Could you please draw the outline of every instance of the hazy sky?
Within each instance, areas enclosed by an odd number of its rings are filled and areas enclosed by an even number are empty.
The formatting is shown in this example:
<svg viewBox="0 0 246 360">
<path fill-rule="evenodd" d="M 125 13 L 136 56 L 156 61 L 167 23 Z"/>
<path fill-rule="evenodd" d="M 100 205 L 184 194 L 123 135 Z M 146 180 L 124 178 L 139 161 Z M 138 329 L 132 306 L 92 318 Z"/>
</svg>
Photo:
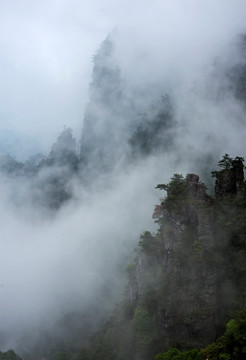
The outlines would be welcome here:
<svg viewBox="0 0 246 360">
<path fill-rule="evenodd" d="M 134 68 L 134 62 L 138 61 L 138 75 L 134 69 L 135 78 L 152 77 L 151 66 L 156 69 L 165 64 L 165 59 L 170 63 L 183 56 L 184 63 L 189 61 L 191 52 L 194 58 L 204 55 L 208 48 L 215 46 L 242 30 L 245 25 L 246 4 L 244 0 L 171 1 L 137 0 L 133 1 L 125 0 L 94 0 L 90 1 L 78 0 L 0 0 L 0 151 L 12 147 L 11 152 L 19 158 L 25 157 L 28 152 L 32 153 L 38 150 L 47 151 L 65 124 L 74 128 L 75 134 L 79 137 L 82 126 L 84 108 L 88 98 L 88 89 L 92 67 L 92 57 L 108 33 L 117 28 L 121 42 L 120 56 L 123 69 Z"/>
</svg>

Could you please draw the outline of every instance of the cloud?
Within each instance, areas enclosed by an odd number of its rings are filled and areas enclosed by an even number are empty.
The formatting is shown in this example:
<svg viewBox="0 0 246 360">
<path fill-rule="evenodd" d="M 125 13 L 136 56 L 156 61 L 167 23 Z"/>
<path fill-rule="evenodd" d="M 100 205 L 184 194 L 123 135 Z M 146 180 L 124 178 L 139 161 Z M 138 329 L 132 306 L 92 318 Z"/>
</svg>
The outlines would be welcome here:
<svg viewBox="0 0 246 360">
<path fill-rule="evenodd" d="M 229 1 L 187 1 L 184 5 L 182 1 L 146 1 L 138 2 L 120 1 L 116 3 L 112 1 L 99 2 L 95 0 L 88 2 L 75 0 L 69 1 L 43 0 L 40 4 L 27 0 L 20 3 L 14 0 L 7 2 L 1 2 L 1 33 L 0 37 L 1 55 L 0 59 L 1 71 L 0 99 L 1 103 L 0 121 L 2 129 L 14 131 L 20 136 L 31 135 L 43 151 L 47 151 L 56 135 L 65 124 L 73 127 L 78 138 L 81 131 L 84 108 L 88 98 L 88 86 L 92 67 L 91 58 L 103 40 L 112 29 L 117 28 L 123 34 L 119 40 L 119 58 L 123 71 L 128 68 L 134 81 L 165 79 L 164 67 L 168 73 L 189 77 L 192 69 L 196 68 L 198 62 L 206 58 L 207 53 L 220 47 L 237 33 L 242 32 L 245 28 L 245 2 L 238 0 L 233 2 Z M 138 65 L 137 71 L 130 70 L 136 61 Z"/>
<path fill-rule="evenodd" d="M 31 345 L 33 337 L 47 327 L 49 329 L 64 316 L 74 311 L 79 311 L 83 315 L 83 309 L 100 309 L 91 322 L 98 322 L 102 316 L 106 316 L 114 304 L 121 296 L 124 284 L 124 271 L 127 261 L 131 261 L 131 254 L 143 229 L 143 225 L 149 229 L 155 229 L 151 216 L 152 210 L 159 196 L 152 184 L 153 169 L 149 174 L 145 174 L 145 163 L 122 177 L 112 177 L 111 187 L 107 189 L 100 188 L 88 193 L 79 188 L 81 200 L 70 204 L 53 217 L 47 213 L 40 217 L 33 207 L 29 208 L 27 203 L 22 203 L 13 208 L 9 201 L 10 193 L 9 184 L 1 182 L 1 192 L 6 196 L 2 198 L 0 211 L 1 221 L 1 240 L 0 283 L 1 301 L 0 320 L 1 324 L 0 331 L 8 337 L 7 341 L 1 340 L 1 350 L 10 347 L 27 350 Z M 27 333 L 29 341 L 17 340 Z M 20 189 L 27 186 L 19 180 Z M 55 332 L 59 332 L 61 328 L 55 328 Z M 103 295 L 105 287 L 108 291 Z"/>
</svg>

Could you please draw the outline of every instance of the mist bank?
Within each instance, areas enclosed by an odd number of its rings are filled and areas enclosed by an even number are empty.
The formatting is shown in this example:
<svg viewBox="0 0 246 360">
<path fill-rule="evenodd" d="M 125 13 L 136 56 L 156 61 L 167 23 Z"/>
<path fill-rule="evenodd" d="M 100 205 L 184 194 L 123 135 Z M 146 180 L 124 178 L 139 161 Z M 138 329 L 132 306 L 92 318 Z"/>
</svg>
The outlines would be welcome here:
<svg viewBox="0 0 246 360">
<path fill-rule="evenodd" d="M 13 347 L 22 354 L 32 354 L 38 349 L 39 355 L 55 352 L 58 348 L 68 350 L 70 345 L 78 348 L 91 331 L 108 315 L 121 294 L 126 278 L 124 271 L 139 236 L 145 229 L 154 230 L 156 226 L 151 218 L 153 206 L 159 202 L 159 193 L 154 188 L 156 184 L 167 182 L 173 173 L 200 173 L 202 180 L 208 178 L 218 159 L 226 152 L 233 157 L 245 155 L 244 135 L 245 123 L 245 39 L 234 26 L 231 33 L 220 34 L 211 43 L 204 30 L 192 40 L 187 35 L 182 46 L 178 34 L 173 41 L 168 41 L 167 34 L 157 42 L 141 40 L 139 34 L 132 35 L 133 43 L 128 42 L 128 33 L 114 31 L 104 40 L 94 57 L 88 104 L 85 109 L 80 146 L 76 145 L 76 140 L 71 129 L 65 126 L 47 154 L 32 155 L 25 163 L 5 155 L 0 158 L 2 199 L 0 207 L 2 227 L 1 292 L 2 305 L 0 315 L 2 340 L 0 346 L 3 351 Z M 69 334 L 76 338 L 75 345 L 71 345 Z M 46 348 L 48 342 L 52 349 Z"/>
<path fill-rule="evenodd" d="M 14 206 L 9 201 L 8 196 L 1 204 L 2 233 L 1 240 L 2 255 L 1 262 L 1 349 L 13 348 L 24 354 L 34 353 L 40 344 L 40 355 L 56 351 L 59 343 L 61 349 L 68 349 L 71 334 L 83 340 L 109 313 L 121 296 L 125 280 L 124 270 L 144 224 L 150 228 L 155 228 L 151 216 L 153 207 L 159 197 L 152 185 L 152 178 L 155 167 L 149 166 L 149 174 L 142 178 L 146 162 L 127 174 L 117 177 L 112 176 L 110 189 L 99 188 L 87 193 L 78 194 L 77 200 L 62 207 L 56 214 L 52 213 L 48 216 L 48 211 L 35 213 L 35 208 L 25 203 Z M 47 336 L 53 340 L 47 345 L 45 340 Z M 6 184 L 1 187 L 6 196 Z M 150 192 L 145 192 L 148 187 Z"/>
<path fill-rule="evenodd" d="M 31 202 L 36 208 L 57 209 L 63 204 L 76 196 L 76 187 L 81 185 L 88 190 L 95 183 L 103 187 L 108 185 L 107 176 L 111 173 L 120 173 L 123 169 L 130 168 L 149 157 L 159 158 L 161 163 L 163 156 L 169 155 L 175 165 L 186 163 L 192 168 L 199 165 L 199 173 L 204 174 L 215 166 L 213 159 L 228 153 L 233 155 L 244 154 L 243 141 L 245 122 L 245 75 L 246 71 L 245 58 L 245 35 L 239 34 L 225 38 L 216 37 L 216 45 L 207 43 L 200 57 L 195 51 L 194 60 L 190 53 L 193 43 L 189 44 L 191 49 L 185 53 L 183 58 L 168 57 L 175 52 L 177 39 L 171 44 L 167 43 L 165 50 L 157 46 L 151 55 L 142 61 L 137 54 L 143 43 L 134 49 L 126 48 L 123 33 L 115 30 L 103 42 L 93 58 L 92 79 L 89 88 L 89 101 L 85 109 L 81 140 L 76 140 L 70 127 L 64 127 L 47 154 L 34 154 L 23 163 L 7 155 L 0 157 L 0 167 L 9 182 L 16 178 L 23 179 L 27 185 L 27 191 L 19 189 L 15 194 L 16 199 L 20 196 L 19 202 Z M 131 63 L 126 66 L 124 52 L 128 49 Z M 140 64 L 145 67 L 146 76 L 138 72 Z M 156 68 L 155 60 L 157 56 L 163 64 Z M 151 82 L 148 78 L 147 66 L 151 75 Z M 13 187 L 18 187 L 18 181 L 14 182 Z M 201 33 L 201 42 L 206 34 Z M 139 83 L 136 78 L 142 78 Z"/>
</svg>

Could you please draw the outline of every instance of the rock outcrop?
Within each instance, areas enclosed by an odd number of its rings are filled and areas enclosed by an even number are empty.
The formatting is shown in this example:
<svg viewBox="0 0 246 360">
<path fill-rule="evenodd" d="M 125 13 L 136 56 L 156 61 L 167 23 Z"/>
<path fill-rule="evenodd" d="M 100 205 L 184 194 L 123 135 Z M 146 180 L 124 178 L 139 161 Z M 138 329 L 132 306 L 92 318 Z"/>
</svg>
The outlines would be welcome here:
<svg viewBox="0 0 246 360">
<path fill-rule="evenodd" d="M 215 195 L 218 197 L 224 197 L 238 195 L 245 195 L 244 171 L 244 169 L 242 158 L 238 157 L 231 161 L 231 163 L 222 170 L 218 172 L 214 172 L 216 177 L 215 190 Z"/>
<path fill-rule="evenodd" d="M 205 185 L 199 181 L 199 177 L 194 174 L 188 174 L 186 179 L 176 173 L 169 184 L 156 186 L 167 191 L 167 198 L 155 208 L 154 217 L 160 226 L 157 235 L 146 232 L 141 236 L 140 249 L 130 279 L 129 285 L 132 303 L 145 309 L 154 320 L 156 324 L 156 336 L 155 340 L 161 350 L 175 346 L 181 348 L 202 348 L 222 333 L 222 326 L 232 315 L 234 310 L 240 310 L 245 304 L 246 285 L 245 278 L 246 270 L 242 263 L 246 261 L 246 248 L 245 187 L 242 158 L 235 158 L 227 168 L 216 172 L 215 198 L 207 195 Z M 230 209 L 238 217 L 233 219 Z M 240 266 L 237 262 L 237 256 L 240 261 Z M 240 205 L 236 202 L 240 199 Z"/>
</svg>

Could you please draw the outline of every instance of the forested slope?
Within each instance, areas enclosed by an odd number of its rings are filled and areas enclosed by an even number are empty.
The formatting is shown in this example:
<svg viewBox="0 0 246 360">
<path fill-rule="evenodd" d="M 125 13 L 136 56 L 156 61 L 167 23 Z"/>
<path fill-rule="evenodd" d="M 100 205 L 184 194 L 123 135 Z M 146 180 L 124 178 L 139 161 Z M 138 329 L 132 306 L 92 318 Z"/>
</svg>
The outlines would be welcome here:
<svg viewBox="0 0 246 360">
<path fill-rule="evenodd" d="M 168 184 L 161 184 L 156 187 L 167 191 L 167 195 L 155 209 L 153 217 L 160 227 L 155 235 L 146 230 L 140 237 L 139 246 L 134 262 L 127 267 L 128 283 L 122 303 L 116 307 L 113 315 L 92 338 L 90 345 L 81 355 L 81 359 L 151 359 L 158 353 L 174 347 L 183 350 L 195 348 L 203 349 L 224 333 L 226 323 L 240 310 L 245 309 L 246 297 L 246 191 L 243 170 L 243 159 L 239 157 L 232 159 L 226 154 L 219 163 L 220 169 L 212 174 L 216 177 L 214 197 L 207 195 L 205 185 L 199 182 L 199 176 L 190 173 L 184 178 L 176 173 Z M 229 322 L 225 337 L 202 352 L 201 359 L 215 359 L 212 347 L 218 351 L 217 345 L 228 352 L 228 359 L 243 359 L 242 349 L 245 345 L 245 314 L 241 313 L 234 322 Z M 229 349 L 225 350 L 229 334 L 234 325 L 238 327 L 238 321 L 243 333 L 238 334 L 241 346 L 237 357 L 229 357 Z M 159 354 L 158 359 L 174 359 L 170 354 L 166 357 Z M 232 334 L 230 349 L 235 345 Z M 198 356 L 198 350 L 193 353 Z"/>
</svg>

